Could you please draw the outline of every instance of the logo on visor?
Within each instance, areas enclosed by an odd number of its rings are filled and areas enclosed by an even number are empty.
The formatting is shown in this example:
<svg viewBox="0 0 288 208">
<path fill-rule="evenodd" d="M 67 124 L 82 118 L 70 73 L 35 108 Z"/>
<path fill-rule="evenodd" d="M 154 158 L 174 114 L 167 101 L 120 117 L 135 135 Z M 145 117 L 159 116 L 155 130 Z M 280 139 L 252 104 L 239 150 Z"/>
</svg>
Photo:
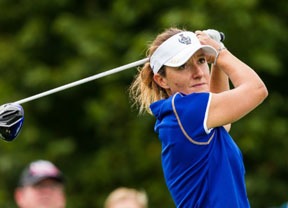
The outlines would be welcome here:
<svg viewBox="0 0 288 208">
<path fill-rule="evenodd" d="M 188 45 L 191 44 L 191 40 L 189 36 L 185 37 L 184 34 L 180 34 L 180 38 L 178 39 L 180 43 Z"/>
</svg>

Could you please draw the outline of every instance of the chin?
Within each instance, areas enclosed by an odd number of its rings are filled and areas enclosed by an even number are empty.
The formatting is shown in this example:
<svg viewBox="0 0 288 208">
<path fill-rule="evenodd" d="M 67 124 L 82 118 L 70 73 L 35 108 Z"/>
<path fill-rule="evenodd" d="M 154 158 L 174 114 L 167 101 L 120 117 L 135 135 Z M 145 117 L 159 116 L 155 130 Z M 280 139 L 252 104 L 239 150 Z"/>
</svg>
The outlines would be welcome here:
<svg viewBox="0 0 288 208">
<path fill-rule="evenodd" d="M 206 87 L 196 87 L 198 88 L 194 88 L 193 91 L 193 92 L 198 93 L 204 93 L 209 92 L 209 89 Z"/>
<path fill-rule="evenodd" d="M 208 93 L 210 91 L 208 90 L 205 89 L 205 90 L 196 91 L 199 93 Z"/>
<path fill-rule="evenodd" d="M 200 89 L 194 89 L 189 91 L 183 92 L 184 94 L 189 95 L 187 94 L 197 93 L 201 93 L 210 92 L 206 89 L 202 89 L 198 88 Z"/>
</svg>

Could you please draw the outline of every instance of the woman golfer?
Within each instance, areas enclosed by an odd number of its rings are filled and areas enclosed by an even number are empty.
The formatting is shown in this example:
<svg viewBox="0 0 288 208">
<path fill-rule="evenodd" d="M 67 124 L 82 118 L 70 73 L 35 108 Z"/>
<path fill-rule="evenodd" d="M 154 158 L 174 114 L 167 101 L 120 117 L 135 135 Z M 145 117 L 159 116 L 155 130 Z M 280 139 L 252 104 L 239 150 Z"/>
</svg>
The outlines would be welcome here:
<svg viewBox="0 0 288 208">
<path fill-rule="evenodd" d="M 171 28 L 158 35 L 148 50 L 150 59 L 140 71 L 130 89 L 131 96 L 140 106 L 140 112 L 151 110 L 157 119 L 155 129 L 162 143 L 162 165 L 166 183 L 177 207 L 190 208 L 243 208 L 250 207 L 246 192 L 244 175 L 245 171 L 241 152 L 228 133 L 231 123 L 237 121 L 255 108 L 267 97 L 268 93 L 264 84 L 257 74 L 252 69 L 229 52 L 223 44 L 212 39 L 205 33 L 201 31 L 191 32 Z M 228 81 L 230 79 L 235 88 L 230 90 Z M 211 64 L 211 73 L 208 65 Z"/>
</svg>

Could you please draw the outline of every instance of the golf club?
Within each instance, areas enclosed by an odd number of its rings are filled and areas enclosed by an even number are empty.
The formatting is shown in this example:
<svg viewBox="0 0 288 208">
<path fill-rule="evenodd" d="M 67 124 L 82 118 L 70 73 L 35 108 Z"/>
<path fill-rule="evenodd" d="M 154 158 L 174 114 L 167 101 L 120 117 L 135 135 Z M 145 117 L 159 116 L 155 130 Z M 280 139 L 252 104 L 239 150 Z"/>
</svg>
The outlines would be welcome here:
<svg viewBox="0 0 288 208">
<path fill-rule="evenodd" d="M 147 62 L 149 58 L 144 58 L 144 59 L 137 61 L 103 72 L 83 79 L 61 86 L 29 97 L 12 103 L 5 104 L 0 107 L 0 138 L 8 142 L 12 141 L 16 138 L 20 131 L 22 127 L 24 119 L 24 111 L 20 104 L 26 103 L 33 100 L 67 89 L 76 86 L 83 84 L 87 82 L 107 76 L 128 69 L 141 65 Z"/>
<path fill-rule="evenodd" d="M 149 58 L 145 58 L 119 67 L 97 74 L 77 81 L 55 88 L 26 98 L 12 103 L 5 104 L 0 107 L 0 138 L 8 142 L 12 141 L 16 138 L 20 131 L 23 125 L 24 117 L 24 110 L 20 104 L 26 103 L 33 100 L 38 99 L 45 96 L 70 88 L 101 78 L 128 69 L 144 64 L 149 60 Z M 224 33 L 211 29 L 202 31 L 207 34 L 213 39 L 219 42 L 224 41 L 225 37 Z"/>
</svg>

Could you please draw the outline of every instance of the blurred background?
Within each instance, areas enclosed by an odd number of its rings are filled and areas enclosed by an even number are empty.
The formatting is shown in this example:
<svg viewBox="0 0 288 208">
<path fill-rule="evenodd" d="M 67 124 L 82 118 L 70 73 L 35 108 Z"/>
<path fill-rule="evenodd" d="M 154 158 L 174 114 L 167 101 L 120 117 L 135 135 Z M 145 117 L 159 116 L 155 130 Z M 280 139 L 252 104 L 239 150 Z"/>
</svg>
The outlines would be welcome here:
<svg viewBox="0 0 288 208">
<path fill-rule="evenodd" d="M 211 28 L 223 31 L 226 35 L 225 45 L 230 51 L 257 71 L 267 85 L 270 94 L 263 104 L 247 116 L 233 125 L 230 133 L 242 151 L 246 168 L 246 180 L 248 196 L 252 207 L 257 208 L 279 205 L 288 200 L 288 95 L 287 78 L 288 74 L 285 64 L 288 59 L 287 49 L 288 45 L 288 4 L 286 0 L 229 0 L 225 1 L 215 0 L 182 1 L 176 0 L 137 0 L 0 0 L 0 104 L 19 100 L 50 89 L 141 59 L 145 57 L 147 45 L 167 27 L 178 27 L 193 31 Z M 170 208 L 175 207 L 164 182 L 161 166 L 161 144 L 153 130 L 155 119 L 151 115 L 138 116 L 137 109 L 132 108 L 129 100 L 128 89 L 136 73 L 134 68 L 51 95 L 22 105 L 25 111 L 25 119 L 23 129 L 15 141 L 11 143 L 0 140 L 0 208 L 16 208 L 13 195 L 21 171 L 31 161 L 37 159 L 47 159 L 56 164 L 66 175 L 68 204 L 68 208 L 102 207 L 106 197 L 115 187 L 124 186 L 144 189 L 149 197 L 149 208 Z"/>
</svg>

